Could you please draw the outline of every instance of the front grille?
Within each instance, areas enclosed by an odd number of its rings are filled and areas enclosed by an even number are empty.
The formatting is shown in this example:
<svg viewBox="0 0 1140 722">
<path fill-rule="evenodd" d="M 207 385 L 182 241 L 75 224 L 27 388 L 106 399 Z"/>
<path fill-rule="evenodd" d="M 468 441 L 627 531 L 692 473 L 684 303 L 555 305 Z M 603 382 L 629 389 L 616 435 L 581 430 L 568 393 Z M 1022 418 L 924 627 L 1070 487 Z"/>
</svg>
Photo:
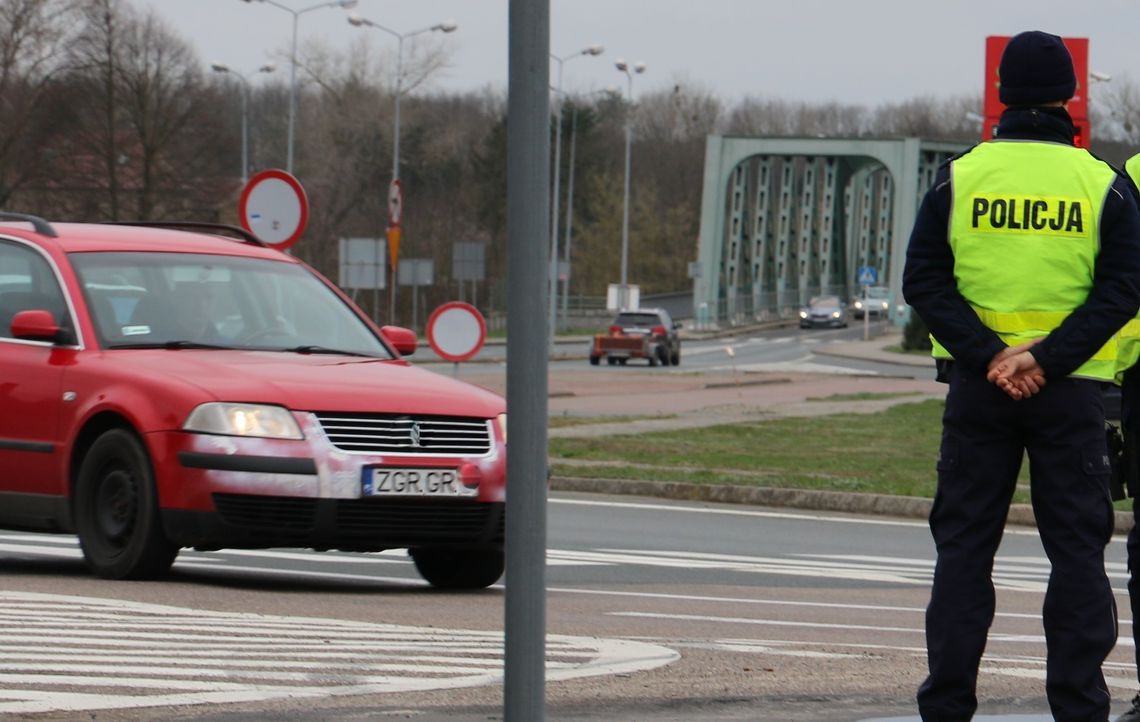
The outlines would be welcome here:
<svg viewBox="0 0 1140 722">
<path fill-rule="evenodd" d="M 300 540 L 310 538 L 386 542 L 394 546 L 409 546 L 421 543 L 460 542 L 501 543 L 505 535 L 504 504 L 448 499 L 424 500 L 398 499 L 324 499 L 216 493 L 212 496 L 218 514 L 226 524 L 269 534 L 273 539 Z"/>
<path fill-rule="evenodd" d="M 291 531 L 307 531 L 314 527 L 318 499 L 308 498 L 282 497 L 251 495 L 223 494 L 213 494 L 215 506 L 220 516 L 228 523 L 248 528 L 277 529 Z"/>
<path fill-rule="evenodd" d="M 491 432 L 488 420 L 459 417 L 421 417 L 350 413 L 315 413 L 316 417 L 333 445 L 342 451 L 377 454 L 446 455 L 481 456 L 491 450 Z"/>
<path fill-rule="evenodd" d="M 336 500 L 335 505 L 336 526 L 342 531 L 350 533 L 379 533 L 386 537 L 395 536 L 413 543 L 420 541 L 483 539 L 490 535 L 489 541 L 502 541 L 503 535 L 501 504 L 446 500 L 427 502 L 400 500 L 361 499 L 357 500 Z"/>
</svg>

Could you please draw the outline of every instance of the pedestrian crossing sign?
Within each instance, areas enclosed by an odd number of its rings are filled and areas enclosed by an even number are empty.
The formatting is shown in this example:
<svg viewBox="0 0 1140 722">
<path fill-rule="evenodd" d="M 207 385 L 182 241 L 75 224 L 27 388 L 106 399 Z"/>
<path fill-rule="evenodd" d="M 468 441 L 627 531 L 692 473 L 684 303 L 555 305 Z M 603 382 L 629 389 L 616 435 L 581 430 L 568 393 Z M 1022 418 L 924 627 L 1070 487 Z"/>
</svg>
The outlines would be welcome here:
<svg viewBox="0 0 1140 722">
<path fill-rule="evenodd" d="M 877 272 L 875 267 L 871 266 L 861 266 L 858 271 L 857 277 L 859 285 L 874 285 L 877 281 Z"/>
</svg>

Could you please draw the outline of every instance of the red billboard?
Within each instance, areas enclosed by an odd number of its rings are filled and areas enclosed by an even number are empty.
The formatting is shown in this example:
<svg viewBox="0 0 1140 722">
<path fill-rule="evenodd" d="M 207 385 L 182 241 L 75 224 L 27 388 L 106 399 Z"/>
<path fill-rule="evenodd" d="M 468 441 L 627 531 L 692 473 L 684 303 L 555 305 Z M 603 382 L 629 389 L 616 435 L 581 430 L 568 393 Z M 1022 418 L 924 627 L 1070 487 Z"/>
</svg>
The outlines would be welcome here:
<svg viewBox="0 0 1140 722">
<path fill-rule="evenodd" d="M 1061 38 L 1072 56 L 1077 82 L 1077 87 L 1073 98 L 1069 102 L 1067 108 L 1076 128 L 1075 144 L 1081 147 L 1089 148 L 1089 128 L 1087 98 L 1088 76 L 1088 38 Z M 982 140 L 991 140 L 1001 114 L 1005 107 L 999 100 L 999 80 L 998 69 L 1002 53 L 1011 36 L 987 36 L 986 41 L 984 99 L 984 122 Z"/>
</svg>

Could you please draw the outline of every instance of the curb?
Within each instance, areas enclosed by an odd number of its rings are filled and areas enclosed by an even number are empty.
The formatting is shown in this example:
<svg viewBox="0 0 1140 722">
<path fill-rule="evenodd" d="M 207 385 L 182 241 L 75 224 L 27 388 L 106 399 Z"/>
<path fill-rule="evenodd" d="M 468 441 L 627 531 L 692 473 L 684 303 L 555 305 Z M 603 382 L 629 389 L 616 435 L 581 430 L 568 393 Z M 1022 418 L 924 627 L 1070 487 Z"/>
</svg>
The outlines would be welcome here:
<svg viewBox="0 0 1140 722">
<path fill-rule="evenodd" d="M 550 480 L 550 490 L 602 494 L 643 496 L 679 500 L 792 508 L 811 510 L 927 519 L 934 501 L 930 498 L 798 489 L 728 485 L 709 485 L 692 483 L 555 477 Z M 1012 504 L 1007 517 L 1007 524 L 1036 527 L 1033 511 L 1030 504 Z M 1114 535 L 1126 534 L 1133 526 L 1133 513 L 1124 511 L 1114 511 Z"/>
</svg>

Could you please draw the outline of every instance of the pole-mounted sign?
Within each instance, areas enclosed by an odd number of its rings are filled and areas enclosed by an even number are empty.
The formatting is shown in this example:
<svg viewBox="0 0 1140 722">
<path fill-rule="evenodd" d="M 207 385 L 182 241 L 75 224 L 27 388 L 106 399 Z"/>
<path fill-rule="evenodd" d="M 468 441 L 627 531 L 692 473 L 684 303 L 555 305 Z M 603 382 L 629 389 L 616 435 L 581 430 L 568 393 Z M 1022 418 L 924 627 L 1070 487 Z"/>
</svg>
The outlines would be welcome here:
<svg viewBox="0 0 1140 722">
<path fill-rule="evenodd" d="M 454 301 L 443 304 L 432 313 L 427 322 L 426 333 L 431 348 L 443 359 L 457 363 L 469 360 L 476 355 L 485 343 L 486 333 L 486 325 L 483 315 L 473 306 L 467 303 Z"/>
<path fill-rule="evenodd" d="M 242 191 L 239 202 L 239 224 L 271 247 L 280 250 L 288 249 L 300 238 L 306 226 L 309 214 L 307 197 L 299 181 L 289 173 L 274 168 L 260 172 L 248 180 Z"/>
<path fill-rule="evenodd" d="M 389 258 L 393 268 L 397 268 L 399 248 L 401 237 L 401 227 L 403 203 L 403 195 L 402 184 L 399 179 L 393 179 L 389 187 L 388 198 L 388 224 L 387 235 L 389 251 Z"/>
</svg>

